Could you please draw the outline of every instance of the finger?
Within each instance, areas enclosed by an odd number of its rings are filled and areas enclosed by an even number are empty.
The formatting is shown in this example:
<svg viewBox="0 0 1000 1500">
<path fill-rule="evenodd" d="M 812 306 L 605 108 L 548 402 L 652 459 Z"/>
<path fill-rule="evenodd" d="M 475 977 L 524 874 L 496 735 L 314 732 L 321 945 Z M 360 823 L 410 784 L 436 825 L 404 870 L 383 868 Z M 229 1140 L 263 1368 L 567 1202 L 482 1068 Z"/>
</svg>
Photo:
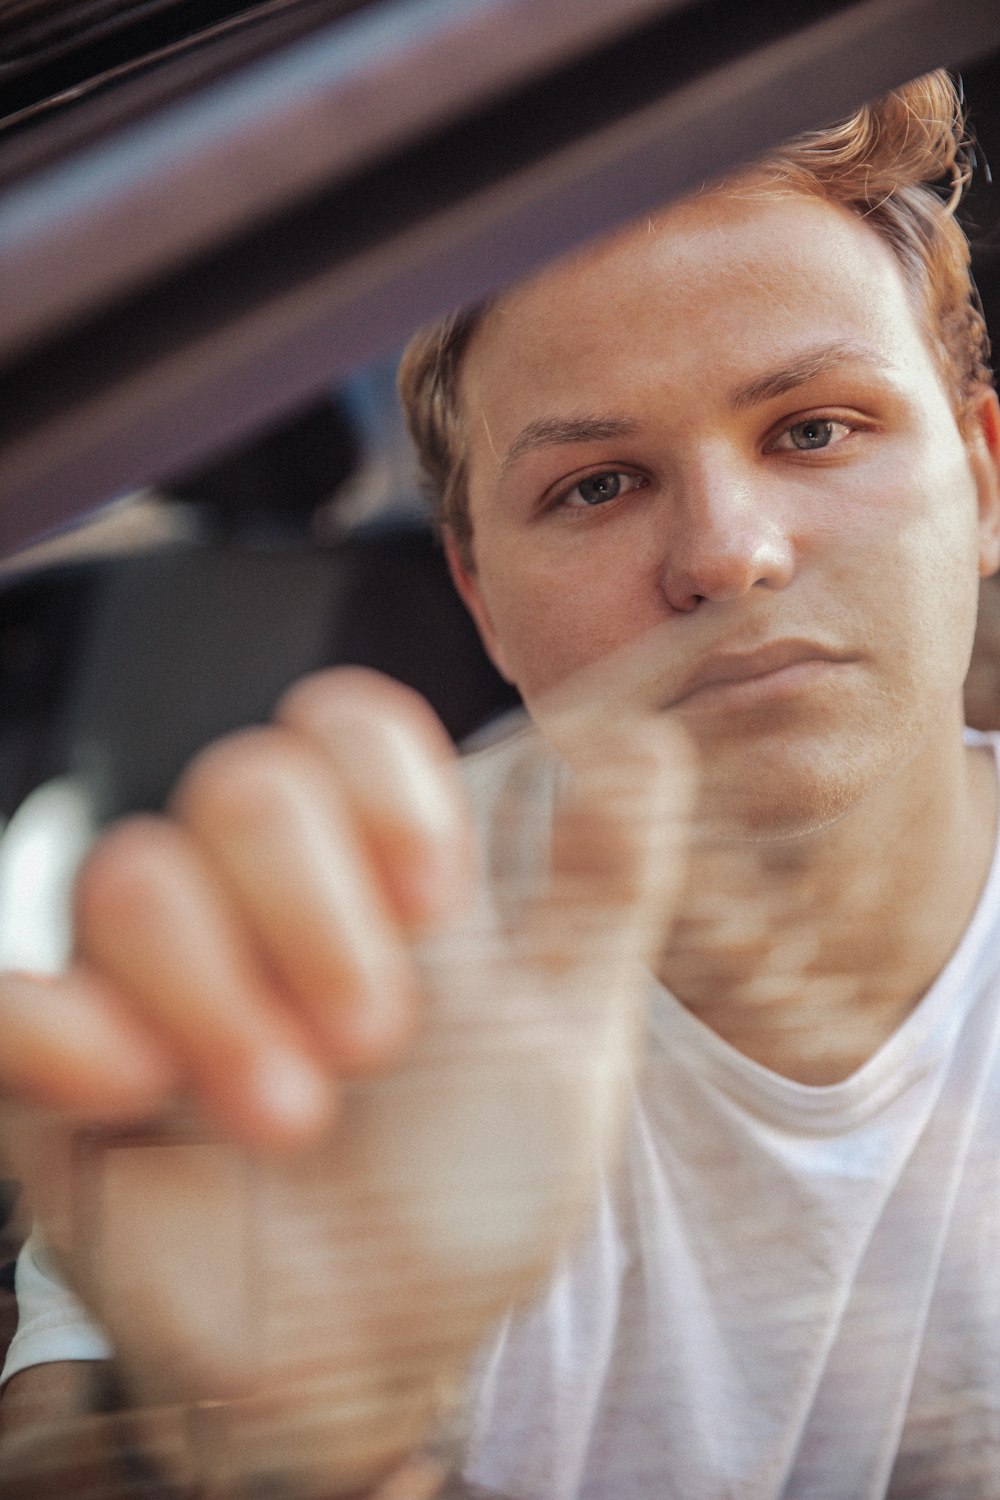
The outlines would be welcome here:
<svg viewBox="0 0 1000 1500">
<path fill-rule="evenodd" d="M 77 936 L 81 955 L 103 973 L 144 1024 L 160 1038 L 206 1113 L 227 1133 L 251 1143 L 280 1145 L 315 1134 L 326 1122 L 333 1106 L 333 1089 L 310 1054 L 308 1038 L 282 1005 L 224 888 L 184 831 L 164 818 L 142 816 L 118 824 L 101 839 L 82 866 L 76 889 Z"/>
<path fill-rule="evenodd" d="M 419 999 L 413 965 L 344 797 L 330 769 L 312 743 L 280 726 L 234 735 L 203 752 L 182 780 L 173 806 L 232 893 L 282 991 L 309 1024 L 337 1070 L 354 1072 L 384 1065 L 396 1057 L 412 1031 Z"/>
<path fill-rule="evenodd" d="M 693 744 L 665 710 L 678 688 L 677 670 L 665 622 L 575 673 L 533 703 L 532 712 L 544 735 L 577 774 L 556 833 L 566 852 L 556 854 L 555 872 L 569 876 L 577 863 L 582 874 L 593 864 L 593 879 L 579 883 L 581 912 L 588 907 L 600 918 L 602 881 L 607 894 L 606 921 L 596 924 L 610 942 L 617 933 L 622 952 L 653 960 L 665 938 L 696 817 L 697 766 Z"/>
<path fill-rule="evenodd" d="M 546 1239 L 531 1223 L 547 1225 L 556 1234 L 570 1230 L 592 1197 L 597 1173 L 619 1147 L 629 1083 L 634 1072 L 644 1007 L 650 993 L 650 971 L 666 938 L 684 865 L 692 779 L 686 745 L 669 726 L 644 724 L 591 737 L 557 803 L 552 829 L 550 874 L 534 899 L 525 887 L 505 913 L 517 973 L 502 996 L 489 1052 L 497 1059 L 504 1048 L 512 1055 L 505 1091 L 509 1099 L 520 1089 L 520 1127 L 506 1128 L 505 1155 L 533 1163 L 535 1194 L 533 1212 L 517 1216 L 517 1203 L 533 1205 L 516 1183 L 508 1190 L 507 1222 L 527 1225 L 523 1239 L 548 1250 Z M 531 1068 L 546 1080 L 543 1093 L 530 1080 Z M 479 1092 L 487 1093 L 490 1076 L 482 1069 Z"/>
<path fill-rule="evenodd" d="M 0 1091 L 9 1096 L 88 1120 L 119 1121 L 159 1110 L 177 1084 L 177 1071 L 163 1047 L 132 1016 L 113 987 L 79 963 L 64 976 L 52 977 L 10 971 L 0 976 L 0 1034 L 4 1039 L 0 1057 Z"/>
<path fill-rule="evenodd" d="M 683 875 L 694 792 L 693 757 L 684 735 L 672 726 L 643 719 L 618 729 L 591 736 L 576 753 L 574 773 L 556 811 L 553 829 L 550 882 L 534 916 L 532 930 L 547 962 L 570 971 L 597 962 L 618 968 L 654 962 L 666 939 L 678 887 Z"/>
<path fill-rule="evenodd" d="M 450 915 L 462 905 L 469 889 L 473 863 L 471 821 L 453 745 L 429 705 L 412 690 L 380 674 L 354 667 L 318 673 L 300 681 L 282 700 L 276 713 L 280 721 L 309 736 L 331 762 L 361 823 L 381 883 L 402 923 L 417 926 Z"/>
</svg>

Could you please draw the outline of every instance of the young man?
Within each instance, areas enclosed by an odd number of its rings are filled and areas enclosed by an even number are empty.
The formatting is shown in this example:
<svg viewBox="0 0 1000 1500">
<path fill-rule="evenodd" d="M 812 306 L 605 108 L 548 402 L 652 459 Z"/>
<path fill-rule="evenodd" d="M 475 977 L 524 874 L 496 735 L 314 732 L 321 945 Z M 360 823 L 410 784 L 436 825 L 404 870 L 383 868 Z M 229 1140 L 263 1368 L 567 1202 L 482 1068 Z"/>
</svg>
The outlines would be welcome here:
<svg viewBox="0 0 1000 1500">
<path fill-rule="evenodd" d="M 593 888 L 610 881 L 616 922 L 636 913 L 630 957 L 644 947 L 651 964 L 647 1048 L 629 1098 L 624 1165 L 598 1182 L 586 1232 L 528 1308 L 513 1314 L 477 1357 L 463 1469 L 470 1483 L 515 1497 L 993 1497 L 1000 1468 L 1000 1165 L 1000 871 L 996 870 L 997 770 L 993 744 L 962 737 L 962 687 L 972 643 L 978 581 L 1000 564 L 1000 423 L 952 200 L 932 184 L 959 177 L 957 102 L 948 80 L 933 74 L 832 130 L 805 139 L 414 342 L 401 381 L 425 468 L 439 493 L 452 572 L 498 666 L 519 686 L 543 739 L 579 774 L 576 813 L 557 826 L 555 859 L 611 933 Z M 6 981 L 11 1089 L 80 1115 L 129 1117 L 158 1105 L 178 1082 L 231 1138 L 260 1145 L 321 1129 L 324 1076 L 405 1053 L 414 1000 L 402 953 L 412 926 L 448 906 L 466 865 L 461 801 L 422 711 L 385 685 L 321 679 L 291 695 L 276 731 L 212 750 L 180 790 L 175 820 L 113 831 L 85 872 L 79 900 L 80 966 L 51 987 L 53 1024 L 42 1031 L 30 977 Z M 603 808 L 612 728 L 648 796 L 638 816 L 667 823 L 675 725 L 694 748 L 700 783 L 678 890 L 669 890 L 626 814 Z M 536 752 L 524 739 L 472 768 L 476 807 L 486 828 L 508 830 L 508 793 Z M 544 915 L 540 974 L 567 968 L 578 933 L 560 945 L 558 900 Z M 40 1183 L 38 1135 L 19 1148 L 52 1234 L 64 1200 Z M 23 1401 L 59 1376 L 24 1367 L 10 1384 Z M 107 1319 L 113 1297 L 72 1260 L 69 1269 Z M 505 994 L 484 978 L 474 1004 L 504 1008 Z"/>
</svg>

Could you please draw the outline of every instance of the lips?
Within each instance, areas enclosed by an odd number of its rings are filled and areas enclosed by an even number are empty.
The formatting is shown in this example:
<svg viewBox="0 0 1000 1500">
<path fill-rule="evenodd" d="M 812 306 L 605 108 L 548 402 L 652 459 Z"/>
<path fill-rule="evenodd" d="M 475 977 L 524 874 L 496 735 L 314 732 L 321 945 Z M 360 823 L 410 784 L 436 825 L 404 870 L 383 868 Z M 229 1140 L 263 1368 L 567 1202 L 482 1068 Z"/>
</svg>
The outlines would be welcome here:
<svg viewBox="0 0 1000 1500">
<path fill-rule="evenodd" d="M 732 698 L 750 697 L 750 693 L 739 694 L 739 684 L 759 684 L 760 694 L 806 684 L 815 675 L 822 675 L 823 668 L 843 663 L 849 658 L 818 643 L 795 639 L 771 642 L 747 652 L 720 653 L 706 658 L 683 682 L 669 707 L 682 705 L 707 689 L 721 689 L 712 698 L 725 698 L 725 688 L 733 687 Z M 809 673 L 810 666 L 815 666 L 817 672 Z"/>
</svg>

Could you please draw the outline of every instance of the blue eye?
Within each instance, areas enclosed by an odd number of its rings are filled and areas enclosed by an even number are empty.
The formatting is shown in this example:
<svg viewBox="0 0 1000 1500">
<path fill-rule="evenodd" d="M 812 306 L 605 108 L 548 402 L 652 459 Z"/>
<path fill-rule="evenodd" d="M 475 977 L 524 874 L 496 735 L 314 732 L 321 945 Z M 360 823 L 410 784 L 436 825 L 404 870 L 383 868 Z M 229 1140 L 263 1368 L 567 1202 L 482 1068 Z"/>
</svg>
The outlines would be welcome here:
<svg viewBox="0 0 1000 1500">
<path fill-rule="evenodd" d="M 832 438 L 834 425 L 831 421 L 814 419 L 796 424 L 789 430 L 789 436 L 794 446 L 799 449 L 811 449 L 827 447 Z"/>
<path fill-rule="evenodd" d="M 586 505 L 594 506 L 616 498 L 621 491 L 623 475 L 615 471 L 593 475 L 579 482 L 574 491 Z"/>
<path fill-rule="evenodd" d="M 572 509 L 596 508 L 642 486 L 644 482 L 640 476 L 624 471 L 609 470 L 597 472 L 577 482 L 565 495 L 562 504 Z"/>
<path fill-rule="evenodd" d="M 786 428 L 772 444 L 773 448 L 786 451 L 810 452 L 824 449 L 839 442 L 851 433 L 851 429 L 846 423 L 829 418 L 816 418 L 802 420 Z"/>
</svg>

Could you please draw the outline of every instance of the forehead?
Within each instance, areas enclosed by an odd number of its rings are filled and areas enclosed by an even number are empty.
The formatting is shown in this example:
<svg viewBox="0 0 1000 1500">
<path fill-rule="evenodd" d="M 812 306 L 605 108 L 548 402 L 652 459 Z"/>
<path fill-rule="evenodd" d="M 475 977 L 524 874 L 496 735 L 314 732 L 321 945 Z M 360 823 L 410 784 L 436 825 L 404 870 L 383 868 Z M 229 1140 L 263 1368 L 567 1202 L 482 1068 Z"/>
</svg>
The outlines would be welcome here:
<svg viewBox="0 0 1000 1500">
<path fill-rule="evenodd" d="M 927 373 L 931 358 L 893 251 L 860 218 L 822 199 L 762 192 L 750 185 L 744 190 L 711 193 L 686 202 L 548 270 L 503 297 L 487 315 L 470 344 L 462 371 L 461 398 L 471 449 L 482 439 L 495 450 L 514 427 L 545 412 L 602 411 L 611 390 L 617 402 L 640 399 L 652 386 L 687 398 L 694 389 L 707 401 L 713 389 L 731 388 L 802 350 L 826 343 L 863 342 L 888 366 L 915 364 Z"/>
</svg>

